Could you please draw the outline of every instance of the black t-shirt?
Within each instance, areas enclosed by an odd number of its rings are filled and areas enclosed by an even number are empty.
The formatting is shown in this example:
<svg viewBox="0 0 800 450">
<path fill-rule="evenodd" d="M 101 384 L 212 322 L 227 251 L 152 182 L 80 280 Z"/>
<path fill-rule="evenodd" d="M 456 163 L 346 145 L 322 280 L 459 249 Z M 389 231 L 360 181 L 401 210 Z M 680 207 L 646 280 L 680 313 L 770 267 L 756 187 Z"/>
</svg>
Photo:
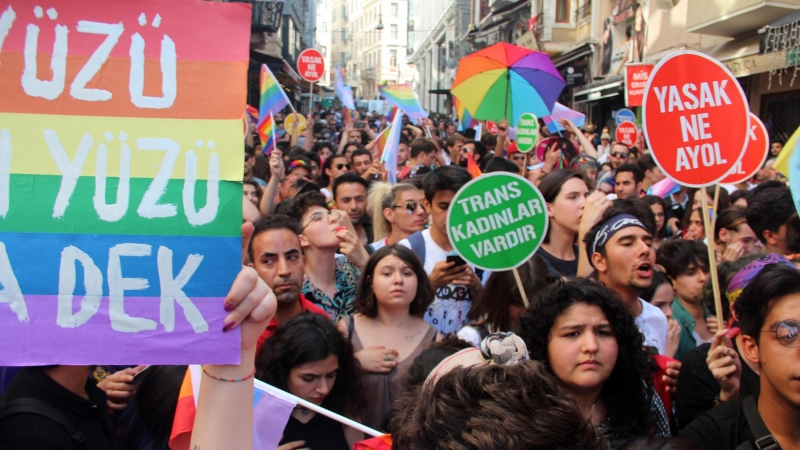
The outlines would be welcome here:
<svg viewBox="0 0 800 450">
<path fill-rule="evenodd" d="M 685 428 L 697 415 L 712 409 L 720 392 L 719 385 L 708 368 L 706 360 L 711 344 L 707 343 L 689 351 L 684 355 L 678 381 L 679 389 L 675 393 L 676 415 L 679 428 Z M 742 379 L 740 385 L 740 397 L 758 394 L 760 390 L 760 380 L 758 375 L 745 363 L 740 355 L 742 362 Z"/>
<path fill-rule="evenodd" d="M 681 431 L 680 437 L 696 443 L 706 449 L 711 450 L 734 450 L 739 445 L 747 441 L 753 442 L 755 438 L 748 424 L 742 408 L 742 398 L 733 401 L 724 403 L 706 413 L 700 415 L 691 423 Z"/>
<path fill-rule="evenodd" d="M 280 444 L 284 444 L 297 441 L 305 441 L 303 448 L 339 450 L 348 450 L 349 446 L 346 440 L 342 424 L 320 414 L 317 414 L 308 422 L 304 424 L 292 417 L 291 416 L 284 430 Z"/>
<path fill-rule="evenodd" d="M 85 436 L 85 443 L 81 450 L 112 450 L 118 448 L 115 427 L 107 410 L 105 393 L 97 387 L 96 382 L 87 377 L 86 390 L 89 400 L 82 398 L 59 384 L 37 367 L 23 368 L 5 394 L 3 404 L 19 398 L 33 398 L 46 403 L 56 409 L 71 423 L 74 428 Z M 74 442 L 64 427 L 50 419 L 39 415 L 22 413 L 9 416 L 0 423 L 0 450 L 72 450 L 76 448 Z"/>
<path fill-rule="evenodd" d="M 576 259 L 572 261 L 562 260 L 552 255 L 541 247 L 537 250 L 536 254 L 541 256 L 548 268 L 549 274 L 557 276 L 577 276 L 579 250 L 577 245 L 574 245 L 573 248 Z"/>
</svg>

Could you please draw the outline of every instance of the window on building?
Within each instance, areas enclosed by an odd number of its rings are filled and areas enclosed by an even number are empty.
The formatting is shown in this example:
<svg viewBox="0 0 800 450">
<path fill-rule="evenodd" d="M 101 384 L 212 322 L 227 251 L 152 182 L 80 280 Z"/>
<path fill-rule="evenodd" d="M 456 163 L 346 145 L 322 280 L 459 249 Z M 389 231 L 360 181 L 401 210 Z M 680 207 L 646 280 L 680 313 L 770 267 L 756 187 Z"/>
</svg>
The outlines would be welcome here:
<svg viewBox="0 0 800 450">
<path fill-rule="evenodd" d="M 556 22 L 561 23 L 570 23 L 570 0 L 556 0 Z"/>
<path fill-rule="evenodd" d="M 346 40 L 346 30 L 343 26 L 340 31 L 340 38 L 344 43 Z"/>
<path fill-rule="evenodd" d="M 392 17 L 398 17 L 399 13 L 399 10 L 398 3 L 391 3 L 391 11 Z"/>
<path fill-rule="evenodd" d="M 390 26 L 390 30 L 391 34 L 390 35 L 391 39 L 398 39 L 398 25 L 396 24 L 391 24 Z"/>
<path fill-rule="evenodd" d="M 323 56 L 323 57 L 327 57 L 327 48 L 326 46 L 322 46 L 321 48 L 321 52 Z"/>
<path fill-rule="evenodd" d="M 390 52 L 390 66 L 393 67 L 397 67 L 397 50 L 395 49 L 391 49 Z"/>
<path fill-rule="evenodd" d="M 340 52 L 340 61 L 339 65 L 342 66 L 346 66 L 346 56 L 344 52 Z"/>
<path fill-rule="evenodd" d="M 346 5 L 342 5 L 341 8 L 341 17 L 342 19 L 346 19 L 347 17 L 347 12 Z"/>
</svg>

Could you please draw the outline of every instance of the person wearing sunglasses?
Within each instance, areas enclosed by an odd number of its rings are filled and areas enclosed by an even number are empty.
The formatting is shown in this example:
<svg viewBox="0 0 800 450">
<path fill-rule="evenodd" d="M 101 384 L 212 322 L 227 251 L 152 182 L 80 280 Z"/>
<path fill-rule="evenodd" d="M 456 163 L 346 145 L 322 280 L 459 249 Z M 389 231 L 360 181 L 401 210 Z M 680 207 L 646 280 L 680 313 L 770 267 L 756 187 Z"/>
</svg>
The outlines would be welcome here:
<svg viewBox="0 0 800 450">
<path fill-rule="evenodd" d="M 627 163 L 630 153 L 629 148 L 625 144 L 618 142 L 614 142 L 611 147 L 611 151 L 609 155 L 609 161 L 613 169 L 615 170 L 622 165 Z"/>
<path fill-rule="evenodd" d="M 385 246 L 395 244 L 416 232 L 424 229 L 428 219 L 428 212 L 424 204 L 424 192 L 417 186 L 409 182 L 400 183 L 394 186 L 385 182 L 377 182 L 370 187 L 367 205 L 373 216 L 373 229 L 375 241 L 369 247 L 371 253 Z"/>
<path fill-rule="evenodd" d="M 320 176 L 320 184 L 323 188 L 320 190 L 325 196 L 328 201 L 332 200 L 333 196 L 333 180 L 345 173 L 351 172 L 351 165 L 349 161 L 345 156 L 337 154 L 325 160 L 323 164 Z"/>
<path fill-rule="evenodd" d="M 720 395 L 721 406 L 699 416 L 681 433 L 681 437 L 695 442 L 709 449 L 795 449 L 800 448 L 800 355 L 800 272 L 782 256 L 771 254 L 746 266 L 744 276 L 752 279 L 734 301 L 733 310 L 740 327 L 742 337 L 741 356 L 748 362 L 756 366 L 760 375 L 760 393 L 731 401 L 724 401 L 725 388 Z M 741 363 L 737 353 L 728 347 L 719 346 L 727 355 L 714 362 L 717 369 L 721 367 L 730 371 L 731 392 L 739 390 L 737 376 L 741 374 Z M 725 329 L 719 332 L 724 336 Z"/>
</svg>

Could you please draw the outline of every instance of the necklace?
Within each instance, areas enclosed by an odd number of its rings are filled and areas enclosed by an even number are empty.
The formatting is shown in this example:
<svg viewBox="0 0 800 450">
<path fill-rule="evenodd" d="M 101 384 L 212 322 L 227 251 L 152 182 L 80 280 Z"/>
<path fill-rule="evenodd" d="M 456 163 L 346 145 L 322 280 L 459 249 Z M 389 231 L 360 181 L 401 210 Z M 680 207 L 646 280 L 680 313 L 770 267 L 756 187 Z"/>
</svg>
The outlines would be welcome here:
<svg viewBox="0 0 800 450">
<path fill-rule="evenodd" d="M 422 331 L 420 331 L 410 336 L 405 336 L 405 339 L 410 342 L 413 341 L 418 334 L 422 333 Z"/>
</svg>

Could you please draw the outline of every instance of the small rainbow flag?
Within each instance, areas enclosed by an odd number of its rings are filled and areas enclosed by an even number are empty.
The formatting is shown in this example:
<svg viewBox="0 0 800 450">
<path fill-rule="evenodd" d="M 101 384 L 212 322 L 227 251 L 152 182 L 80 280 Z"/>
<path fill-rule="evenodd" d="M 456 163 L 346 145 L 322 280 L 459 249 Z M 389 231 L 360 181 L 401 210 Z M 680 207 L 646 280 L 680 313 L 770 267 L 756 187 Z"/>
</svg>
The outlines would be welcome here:
<svg viewBox="0 0 800 450">
<path fill-rule="evenodd" d="M 345 123 L 351 121 L 352 119 L 352 117 L 351 110 L 346 108 L 344 112 L 344 119 Z"/>
<path fill-rule="evenodd" d="M 429 113 L 423 109 L 415 92 L 409 82 L 404 84 L 384 84 L 379 87 L 380 93 L 388 102 L 402 110 L 410 119 L 417 120 L 428 117 Z"/>
<path fill-rule="evenodd" d="M 391 131 L 392 125 L 390 122 L 390 125 L 379 134 L 376 138 L 375 146 L 379 149 L 378 154 L 378 158 L 381 157 L 388 141 L 389 135 Z"/>
<path fill-rule="evenodd" d="M 471 115 L 466 109 L 462 102 L 455 97 L 453 97 L 454 102 L 454 106 L 456 110 L 457 116 L 459 120 L 459 131 L 464 131 L 475 126 L 478 122 Z"/>
<path fill-rule="evenodd" d="M 284 109 L 286 106 L 290 106 L 290 102 L 285 92 L 274 75 L 266 64 L 262 64 L 260 79 L 260 101 L 259 114 L 260 120 L 264 121 L 270 112 L 277 113 Z M 261 122 L 258 127 L 261 128 Z"/>
<path fill-rule="evenodd" d="M 263 154 L 268 156 L 276 146 L 276 136 L 274 124 L 274 118 L 271 110 L 266 118 L 259 124 L 257 129 L 262 145 Z"/>
<path fill-rule="evenodd" d="M 247 115 L 248 115 L 257 123 L 259 119 L 259 111 L 254 107 L 248 104 L 245 111 Z"/>
<path fill-rule="evenodd" d="M 386 117 L 387 121 L 388 122 L 392 122 L 395 116 L 399 110 L 396 106 L 392 106 L 389 112 Z"/>
<path fill-rule="evenodd" d="M 386 142 L 383 148 L 380 159 L 384 164 L 387 171 L 387 177 L 390 184 L 394 185 L 397 183 L 398 157 L 400 138 L 402 127 L 402 114 L 396 114 L 391 126 L 384 131 L 386 138 Z"/>
<path fill-rule="evenodd" d="M 467 171 L 469 172 L 473 179 L 478 177 L 482 175 L 483 173 L 475 161 L 471 151 L 468 156 L 467 165 Z"/>
<path fill-rule="evenodd" d="M 352 110 L 356 109 L 351 89 L 345 85 L 338 64 L 335 69 L 335 73 L 336 75 L 334 83 L 334 89 L 336 93 L 340 100 L 346 108 Z"/>
</svg>

